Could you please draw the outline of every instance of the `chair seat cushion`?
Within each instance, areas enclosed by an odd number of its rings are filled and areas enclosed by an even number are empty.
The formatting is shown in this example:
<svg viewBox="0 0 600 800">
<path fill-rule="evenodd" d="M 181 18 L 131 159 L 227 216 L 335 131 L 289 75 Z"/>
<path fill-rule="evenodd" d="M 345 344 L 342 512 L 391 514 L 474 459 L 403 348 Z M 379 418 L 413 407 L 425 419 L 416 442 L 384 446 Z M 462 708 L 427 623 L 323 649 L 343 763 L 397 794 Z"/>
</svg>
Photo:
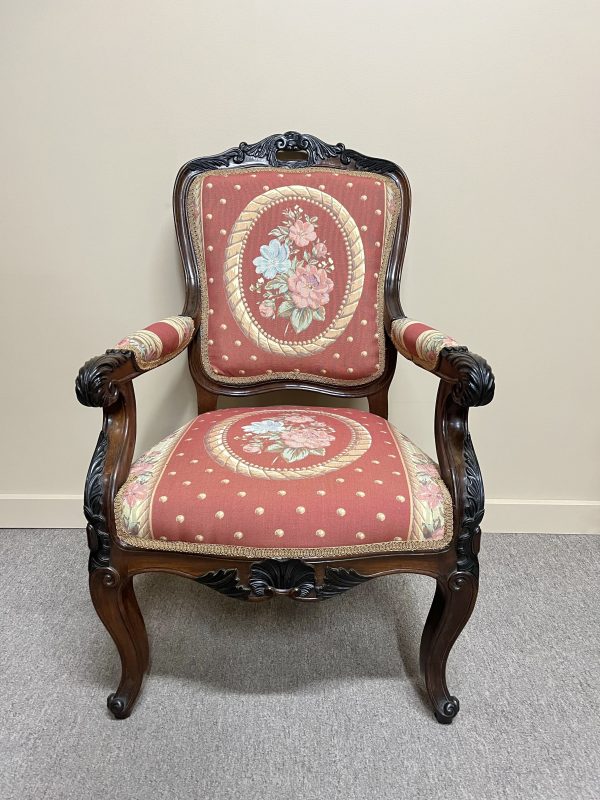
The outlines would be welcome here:
<svg viewBox="0 0 600 800">
<path fill-rule="evenodd" d="M 347 408 L 281 406 L 277 407 L 224 409 L 199 415 L 137 459 L 116 498 L 115 508 L 118 537 L 129 546 L 240 557 L 339 557 L 379 552 L 443 549 L 452 537 L 452 501 L 434 462 L 388 422 L 370 413 Z"/>
</svg>

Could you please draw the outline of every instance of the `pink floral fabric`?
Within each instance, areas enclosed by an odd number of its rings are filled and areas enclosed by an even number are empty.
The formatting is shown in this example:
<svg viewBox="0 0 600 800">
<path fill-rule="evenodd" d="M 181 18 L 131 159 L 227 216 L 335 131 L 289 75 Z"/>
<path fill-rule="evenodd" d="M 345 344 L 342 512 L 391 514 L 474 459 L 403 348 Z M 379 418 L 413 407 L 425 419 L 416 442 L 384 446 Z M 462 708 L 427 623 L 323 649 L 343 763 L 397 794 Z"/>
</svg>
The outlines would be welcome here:
<svg viewBox="0 0 600 800">
<path fill-rule="evenodd" d="M 372 173 L 316 168 L 310 170 L 255 168 L 210 171 L 193 179 L 188 198 L 188 218 L 203 283 L 202 360 L 203 370 L 216 382 L 242 383 L 279 377 L 366 384 L 382 373 L 385 362 L 385 334 L 383 324 L 383 284 L 400 209 L 400 193 L 392 179 Z"/>
<path fill-rule="evenodd" d="M 133 465 L 130 475 L 118 494 L 115 508 L 118 532 L 123 541 L 134 546 L 255 557 L 341 556 L 372 552 L 443 549 L 453 536 L 452 503 L 435 462 L 385 420 L 354 408 L 280 407 L 223 409 L 201 415 L 151 449 Z"/>
</svg>

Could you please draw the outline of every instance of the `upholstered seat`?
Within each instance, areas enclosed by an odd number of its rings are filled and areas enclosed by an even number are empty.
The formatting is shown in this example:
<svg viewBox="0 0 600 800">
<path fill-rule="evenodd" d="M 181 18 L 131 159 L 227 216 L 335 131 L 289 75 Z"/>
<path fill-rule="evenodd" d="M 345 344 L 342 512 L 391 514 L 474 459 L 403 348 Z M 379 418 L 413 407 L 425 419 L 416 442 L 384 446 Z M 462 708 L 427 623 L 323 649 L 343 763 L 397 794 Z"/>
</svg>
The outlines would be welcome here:
<svg viewBox="0 0 600 800">
<path fill-rule="evenodd" d="M 339 556 L 406 550 L 444 549 L 452 535 L 452 508 L 450 496 L 433 461 L 384 419 L 352 408 L 281 407 L 228 409 L 204 413 L 165 438 L 135 462 L 115 501 L 118 536 L 126 544 L 146 548 L 253 557 Z"/>
</svg>

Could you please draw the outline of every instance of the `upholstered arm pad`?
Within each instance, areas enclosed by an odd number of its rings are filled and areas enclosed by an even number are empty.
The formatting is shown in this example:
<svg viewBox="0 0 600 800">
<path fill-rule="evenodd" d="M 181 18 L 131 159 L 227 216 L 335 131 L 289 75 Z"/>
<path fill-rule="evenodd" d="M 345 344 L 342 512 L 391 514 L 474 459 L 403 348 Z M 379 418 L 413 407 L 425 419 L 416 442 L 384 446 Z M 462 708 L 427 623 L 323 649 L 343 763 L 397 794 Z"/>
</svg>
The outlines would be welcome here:
<svg viewBox="0 0 600 800">
<path fill-rule="evenodd" d="M 455 401 L 461 406 L 472 406 L 485 405 L 493 399 L 495 384 L 494 375 L 485 359 L 469 351 L 467 347 L 459 345 L 454 339 L 421 322 L 406 318 L 398 318 L 391 322 L 391 338 L 398 352 L 421 367 L 454 384 L 452 392 Z"/>
<path fill-rule="evenodd" d="M 432 371 L 437 367 L 441 350 L 446 347 L 457 347 L 458 343 L 454 339 L 423 323 L 408 318 L 394 319 L 391 325 L 391 338 L 396 348 L 401 355 L 427 370 Z"/>
<path fill-rule="evenodd" d="M 185 316 L 173 316 L 151 325 L 128 336 L 117 343 L 112 350 L 125 351 L 130 351 L 134 354 L 136 363 L 140 370 L 147 371 L 173 358 L 188 345 L 194 335 L 194 322 L 192 318 Z"/>
<path fill-rule="evenodd" d="M 173 316 L 154 324 L 123 339 L 114 347 L 104 354 L 91 359 L 80 369 L 76 382 L 76 392 L 78 400 L 84 405 L 110 407 L 118 398 L 118 383 L 131 379 L 172 359 L 190 343 L 194 333 L 194 322 L 192 318 L 184 316 Z"/>
</svg>

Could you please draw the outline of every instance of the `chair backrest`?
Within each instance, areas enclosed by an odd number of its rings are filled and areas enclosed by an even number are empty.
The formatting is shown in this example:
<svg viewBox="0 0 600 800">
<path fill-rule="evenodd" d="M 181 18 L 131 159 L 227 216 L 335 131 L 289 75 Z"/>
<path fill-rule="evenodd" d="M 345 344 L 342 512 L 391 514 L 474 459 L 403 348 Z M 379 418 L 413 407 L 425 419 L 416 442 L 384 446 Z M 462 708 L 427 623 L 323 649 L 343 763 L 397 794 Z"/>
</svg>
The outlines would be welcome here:
<svg viewBox="0 0 600 800">
<path fill-rule="evenodd" d="M 399 285 L 410 211 L 410 190 L 405 174 L 392 162 L 366 157 L 341 145 L 329 145 L 309 135 L 290 132 L 189 162 L 178 173 L 174 195 L 175 220 L 186 282 L 186 313 L 199 322 L 199 332 L 190 350 L 190 367 L 197 386 L 201 411 L 214 406 L 218 394 L 248 394 L 282 388 L 305 388 L 342 396 L 367 396 L 387 391 L 395 366 L 395 351 L 386 338 L 385 319 L 399 314 Z"/>
</svg>

